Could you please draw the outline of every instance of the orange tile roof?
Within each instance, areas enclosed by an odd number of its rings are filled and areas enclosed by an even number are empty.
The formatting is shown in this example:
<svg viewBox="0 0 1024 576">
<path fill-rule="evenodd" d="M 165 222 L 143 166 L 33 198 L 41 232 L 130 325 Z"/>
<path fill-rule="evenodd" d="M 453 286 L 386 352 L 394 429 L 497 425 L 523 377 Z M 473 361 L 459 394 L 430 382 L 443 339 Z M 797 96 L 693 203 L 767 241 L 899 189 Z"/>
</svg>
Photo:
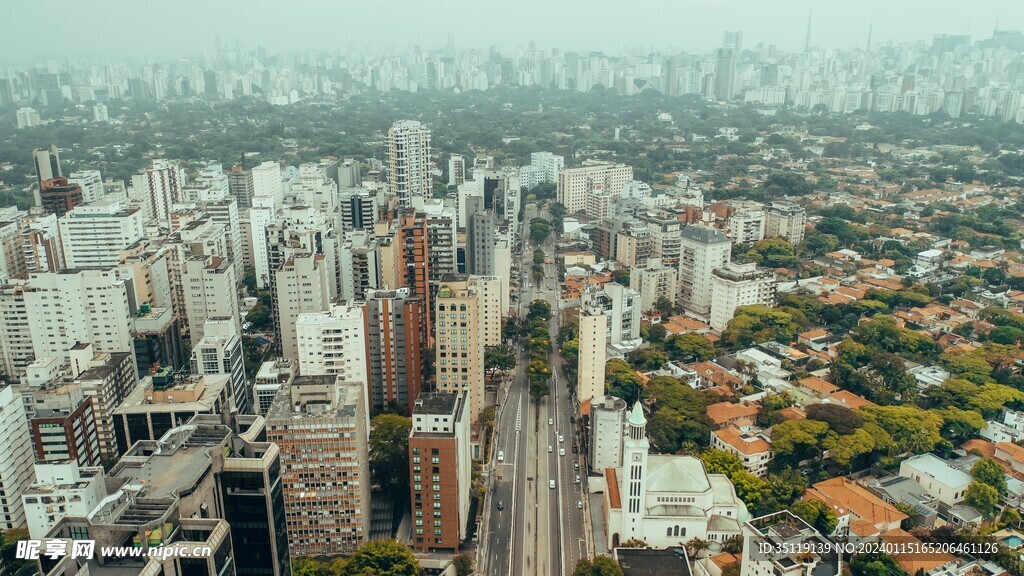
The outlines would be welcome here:
<svg viewBox="0 0 1024 576">
<path fill-rule="evenodd" d="M 841 390 L 841 388 L 816 376 L 808 376 L 797 381 L 798 386 L 809 389 L 818 394 L 829 395 Z"/>
<path fill-rule="evenodd" d="M 709 557 L 709 560 L 721 569 L 722 568 L 740 561 L 740 558 L 730 553 L 724 552 L 722 553 L 716 554 Z"/>
<path fill-rule="evenodd" d="M 997 449 L 1007 453 L 1014 461 L 1024 463 L 1024 448 L 1008 442 L 1000 442 L 995 445 Z"/>
<path fill-rule="evenodd" d="M 621 503 L 619 491 L 619 485 L 615 468 L 610 467 L 605 469 L 605 475 L 609 499 L 609 504 L 612 509 L 621 509 Z"/>
<path fill-rule="evenodd" d="M 747 455 L 758 454 L 771 451 L 771 444 L 763 439 L 757 438 L 746 440 L 742 437 L 739 430 L 734 427 L 730 426 L 722 429 L 711 432 L 724 442 L 731 446 L 742 454 Z"/>
<path fill-rule="evenodd" d="M 878 533 L 878 529 L 871 523 L 862 519 L 857 519 L 850 523 L 850 531 L 862 537 L 867 537 Z"/>
<path fill-rule="evenodd" d="M 818 328 L 809 330 L 799 334 L 798 337 L 810 340 L 818 338 L 826 337 L 830 335 L 829 331 L 823 328 Z"/>
<path fill-rule="evenodd" d="M 831 395 L 828 397 L 837 403 L 853 409 L 858 409 L 867 406 L 876 406 L 876 404 L 857 395 L 845 390 L 841 390 Z"/>
<path fill-rule="evenodd" d="M 892 557 L 907 574 L 927 573 L 935 568 L 956 560 L 956 557 L 948 553 L 938 552 L 909 552 L 900 554 L 893 554 Z M 912 547 L 907 545 L 919 543 L 918 539 L 908 532 L 901 529 L 893 529 L 879 535 L 879 539 L 884 543 Z"/>
<path fill-rule="evenodd" d="M 840 476 L 813 485 L 807 492 L 804 499 L 815 499 L 823 502 L 833 508 L 839 516 L 850 513 L 879 527 L 904 520 L 908 516 L 865 489 L 844 477 Z"/>
<path fill-rule="evenodd" d="M 757 415 L 759 409 L 755 406 L 737 403 L 721 402 L 707 406 L 706 413 L 715 425 L 721 425 L 734 420 L 742 418 L 748 418 Z"/>
<path fill-rule="evenodd" d="M 784 408 L 778 411 L 779 415 L 786 420 L 797 420 L 806 418 L 806 412 L 798 407 L 790 407 Z"/>
</svg>

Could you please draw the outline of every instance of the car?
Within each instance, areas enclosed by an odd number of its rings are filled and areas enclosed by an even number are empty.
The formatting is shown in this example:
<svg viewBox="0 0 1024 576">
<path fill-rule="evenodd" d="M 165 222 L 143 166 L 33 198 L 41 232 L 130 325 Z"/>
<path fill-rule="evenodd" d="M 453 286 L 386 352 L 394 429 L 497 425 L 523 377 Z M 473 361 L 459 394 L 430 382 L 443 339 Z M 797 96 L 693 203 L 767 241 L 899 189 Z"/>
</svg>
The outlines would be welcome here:
<svg viewBox="0 0 1024 576">
<path fill-rule="evenodd" d="M 498 500 L 497 505 L 497 510 L 499 510 L 499 511 L 504 509 L 504 504 L 502 500 Z"/>
<path fill-rule="evenodd" d="M 549 425 L 553 425 L 553 418 L 549 418 L 548 423 Z"/>
<path fill-rule="evenodd" d="M 554 489 L 555 487 L 555 479 L 554 481 L 553 479 L 549 481 L 549 487 L 550 489 Z"/>
<path fill-rule="evenodd" d="M 548 446 L 548 451 L 549 453 L 553 452 L 553 446 L 551 445 Z"/>
<path fill-rule="evenodd" d="M 560 435 L 562 434 L 558 435 L 558 439 L 559 443 L 563 443 L 564 441 L 564 435 Z"/>
<path fill-rule="evenodd" d="M 565 450 L 564 448 L 560 448 L 559 451 L 559 456 L 565 456 Z"/>
<path fill-rule="evenodd" d="M 580 467 L 579 466 L 579 462 L 574 462 L 574 470 L 576 470 L 578 471 Z"/>
<path fill-rule="evenodd" d="M 576 505 L 577 509 L 581 509 L 583 508 L 583 504 L 581 500 L 576 501 Z"/>
<path fill-rule="evenodd" d="M 504 460 L 504 452 L 500 450 L 499 449 L 497 456 L 498 463 L 499 462 L 503 462 Z"/>
<path fill-rule="evenodd" d="M 575 482 L 576 484 L 580 484 L 581 483 L 581 479 L 579 475 L 575 475 Z"/>
</svg>

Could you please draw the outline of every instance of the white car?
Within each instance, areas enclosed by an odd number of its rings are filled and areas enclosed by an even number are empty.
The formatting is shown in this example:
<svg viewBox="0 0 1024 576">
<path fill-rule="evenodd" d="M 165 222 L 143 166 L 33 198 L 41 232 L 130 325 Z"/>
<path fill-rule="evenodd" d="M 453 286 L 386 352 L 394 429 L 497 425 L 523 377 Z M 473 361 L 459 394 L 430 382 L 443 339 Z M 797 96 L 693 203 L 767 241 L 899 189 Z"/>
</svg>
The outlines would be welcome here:
<svg viewBox="0 0 1024 576">
<path fill-rule="evenodd" d="M 576 501 L 576 505 L 577 509 L 581 509 L 583 508 L 583 504 L 581 500 Z"/>
<path fill-rule="evenodd" d="M 549 418 L 548 424 L 551 425 L 553 425 L 553 418 Z"/>
<path fill-rule="evenodd" d="M 549 483 L 549 487 L 550 489 L 554 489 L 555 487 L 555 480 L 550 480 Z"/>
<path fill-rule="evenodd" d="M 559 444 L 560 443 L 564 443 L 564 436 L 560 434 L 558 437 Z"/>
<path fill-rule="evenodd" d="M 565 456 L 565 450 L 564 448 L 560 448 L 559 451 L 559 455 L 561 456 Z"/>
<path fill-rule="evenodd" d="M 499 450 L 497 456 L 498 463 L 499 462 L 503 462 L 504 460 L 504 452 Z"/>
<path fill-rule="evenodd" d="M 549 453 L 553 452 L 553 446 L 551 445 L 549 445 L 548 450 Z"/>
</svg>

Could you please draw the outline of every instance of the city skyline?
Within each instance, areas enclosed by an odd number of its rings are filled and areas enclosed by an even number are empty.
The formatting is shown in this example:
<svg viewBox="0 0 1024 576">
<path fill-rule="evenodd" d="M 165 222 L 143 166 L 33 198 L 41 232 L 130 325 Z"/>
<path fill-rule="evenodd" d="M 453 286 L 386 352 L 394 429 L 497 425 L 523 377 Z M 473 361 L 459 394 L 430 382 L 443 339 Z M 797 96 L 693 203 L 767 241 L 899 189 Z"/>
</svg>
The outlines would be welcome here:
<svg viewBox="0 0 1024 576">
<path fill-rule="evenodd" d="M 442 47 L 450 40 L 459 49 L 485 49 L 491 46 L 518 47 L 534 43 L 539 49 L 592 50 L 616 53 L 641 51 L 706 53 L 721 46 L 723 31 L 743 31 L 745 47 L 772 44 L 785 51 L 802 50 L 808 37 L 813 48 L 850 49 L 873 46 L 930 40 L 935 34 L 969 34 L 974 39 L 987 39 L 995 29 L 1018 29 L 1024 26 L 1024 17 L 1014 13 L 1009 0 L 992 0 L 964 5 L 949 4 L 940 10 L 925 0 L 902 1 L 900 13 L 882 19 L 890 5 L 880 0 L 841 4 L 810 0 L 781 0 L 777 2 L 690 0 L 669 5 L 655 0 L 638 0 L 629 12 L 605 10 L 577 0 L 550 5 L 534 0 L 521 1 L 506 9 L 473 4 L 465 0 L 446 0 L 426 6 L 399 0 L 383 0 L 369 9 L 316 0 L 290 2 L 291 25 L 282 25 L 282 9 L 271 10 L 270 3 L 229 0 L 210 5 L 188 0 L 167 5 L 151 4 L 137 5 L 119 0 L 99 0 L 85 4 L 54 0 L 33 4 L 33 10 L 49 13 L 54 28 L 92 31 L 85 43 L 81 35 L 53 35 L 43 47 L 35 39 L 34 27 L 18 26 L 16 18 L 4 19 L 0 32 L 7 41 L 1 63 L 11 64 L 72 57 L 153 59 L 214 54 L 219 44 L 225 51 L 238 44 L 245 50 L 263 47 L 274 52 L 313 51 L 352 53 L 407 50 L 417 46 L 429 49 Z M 161 23 L 140 26 L 136 22 Z"/>
</svg>

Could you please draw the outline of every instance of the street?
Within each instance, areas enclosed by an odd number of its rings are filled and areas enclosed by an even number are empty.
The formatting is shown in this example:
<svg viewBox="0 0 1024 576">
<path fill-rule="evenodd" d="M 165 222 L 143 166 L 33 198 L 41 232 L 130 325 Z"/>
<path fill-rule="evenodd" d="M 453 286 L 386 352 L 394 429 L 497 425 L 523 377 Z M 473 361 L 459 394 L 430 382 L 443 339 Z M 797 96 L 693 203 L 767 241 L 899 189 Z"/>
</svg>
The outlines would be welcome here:
<svg viewBox="0 0 1024 576">
<path fill-rule="evenodd" d="M 531 402 L 526 371 L 530 356 L 523 346 L 518 348 L 518 364 L 515 377 L 505 386 L 499 388 L 495 447 L 492 453 L 492 482 L 486 504 L 490 508 L 481 551 L 487 557 L 478 559 L 478 566 L 483 574 L 540 576 L 571 573 L 580 557 L 587 555 L 589 535 L 585 529 L 585 509 L 577 509 L 577 502 L 588 505 L 583 493 L 585 464 L 581 455 L 572 452 L 575 427 L 571 419 L 576 411 L 562 368 L 563 361 L 555 346 L 548 360 L 554 376 L 551 392 L 538 403 Z M 554 344 L 559 328 L 559 299 L 556 264 L 545 264 L 545 277 L 538 287 L 529 273 L 528 263 L 519 258 L 522 279 L 518 317 L 523 318 L 531 300 L 542 299 L 550 303 L 552 315 L 548 328 Z M 550 243 L 544 247 L 550 261 L 554 261 L 554 246 Z M 504 454 L 504 462 L 498 462 L 498 452 Z M 500 500 L 504 510 L 496 509 Z M 582 483 L 575 482 L 578 474 Z M 555 489 L 549 488 L 554 479 Z"/>
</svg>

